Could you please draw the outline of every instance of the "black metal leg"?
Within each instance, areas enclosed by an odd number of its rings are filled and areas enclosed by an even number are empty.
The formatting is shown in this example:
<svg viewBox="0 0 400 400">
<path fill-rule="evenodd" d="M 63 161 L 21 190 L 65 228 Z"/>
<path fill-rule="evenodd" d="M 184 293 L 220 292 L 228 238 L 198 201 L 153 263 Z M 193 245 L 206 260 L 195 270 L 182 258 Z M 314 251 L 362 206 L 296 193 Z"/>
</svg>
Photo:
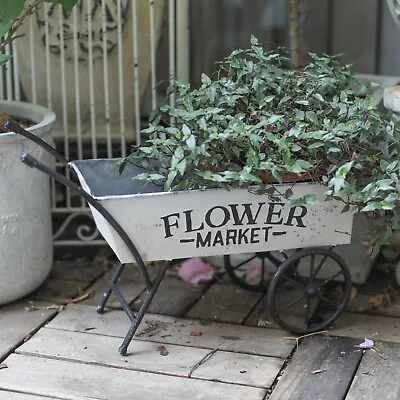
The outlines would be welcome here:
<svg viewBox="0 0 400 400">
<path fill-rule="evenodd" d="M 96 308 L 97 312 L 101 314 L 104 313 L 104 308 L 117 282 L 125 267 L 125 264 L 120 264 L 117 268 L 106 290 L 103 295 L 103 297 L 101 301 Z"/>
<path fill-rule="evenodd" d="M 149 306 L 166 272 L 172 261 L 166 261 L 161 268 L 157 275 L 156 279 L 154 280 L 153 285 L 146 298 L 140 308 L 138 312 L 137 312 L 129 330 L 124 339 L 123 342 L 119 348 L 120 355 L 126 355 L 127 349 L 129 345 Z"/>
</svg>

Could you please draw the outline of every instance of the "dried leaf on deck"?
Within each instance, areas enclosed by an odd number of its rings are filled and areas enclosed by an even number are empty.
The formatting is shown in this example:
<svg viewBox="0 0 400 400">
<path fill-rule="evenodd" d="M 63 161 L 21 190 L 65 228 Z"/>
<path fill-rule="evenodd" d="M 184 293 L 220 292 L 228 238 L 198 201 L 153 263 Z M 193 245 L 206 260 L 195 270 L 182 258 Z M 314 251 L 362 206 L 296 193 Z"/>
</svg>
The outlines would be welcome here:
<svg viewBox="0 0 400 400">
<path fill-rule="evenodd" d="M 313 371 L 312 370 L 312 374 L 319 374 L 324 373 L 328 370 L 324 369 L 318 369 Z"/>
<path fill-rule="evenodd" d="M 67 303 L 78 303 L 88 299 L 94 295 L 96 291 L 92 290 L 91 291 L 84 293 L 74 298 L 65 300 L 64 302 Z"/>
<path fill-rule="evenodd" d="M 162 345 L 158 347 L 158 352 L 159 350 L 160 355 L 165 356 L 167 356 L 169 353 L 165 346 L 163 345 Z"/>
<path fill-rule="evenodd" d="M 355 296 L 356 298 L 357 292 L 357 288 L 353 286 L 352 285 L 350 296 L 350 301 L 354 300 Z"/>
<path fill-rule="evenodd" d="M 203 334 L 199 331 L 192 331 L 191 333 L 190 331 L 190 336 L 200 336 Z"/>
<path fill-rule="evenodd" d="M 383 306 L 387 306 L 391 304 L 391 298 L 390 294 L 377 294 L 379 295 L 372 296 L 369 300 L 369 305 L 376 308 Z"/>
</svg>

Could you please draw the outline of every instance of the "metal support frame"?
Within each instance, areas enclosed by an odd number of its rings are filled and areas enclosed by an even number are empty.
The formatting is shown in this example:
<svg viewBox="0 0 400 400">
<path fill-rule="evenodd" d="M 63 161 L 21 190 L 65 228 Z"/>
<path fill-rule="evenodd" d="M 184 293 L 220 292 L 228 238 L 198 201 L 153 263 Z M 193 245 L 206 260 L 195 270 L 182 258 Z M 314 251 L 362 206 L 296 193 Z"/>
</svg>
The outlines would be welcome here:
<svg viewBox="0 0 400 400">
<path fill-rule="evenodd" d="M 119 349 L 121 355 L 127 355 L 127 349 L 151 302 L 158 289 L 167 269 L 171 265 L 172 261 L 165 261 L 153 282 L 151 281 L 148 271 L 140 254 L 133 242 L 120 225 L 108 211 L 93 197 L 81 188 L 78 184 L 42 163 L 27 153 L 21 154 L 21 161 L 31 168 L 35 168 L 72 190 L 76 192 L 101 214 L 112 227 L 124 242 L 130 251 L 136 262 L 139 268 L 146 286 L 147 295 L 138 312 L 134 312 L 120 291 L 117 285 L 118 280 L 125 268 L 125 264 L 120 264 L 117 268 L 105 291 L 102 299 L 97 307 L 97 312 L 102 314 L 112 292 L 130 320 L 131 325 Z M 69 168 L 69 162 L 53 148 L 41 139 L 12 122 L 8 121 L 5 125 L 6 128 L 31 140 L 44 149 Z"/>
</svg>

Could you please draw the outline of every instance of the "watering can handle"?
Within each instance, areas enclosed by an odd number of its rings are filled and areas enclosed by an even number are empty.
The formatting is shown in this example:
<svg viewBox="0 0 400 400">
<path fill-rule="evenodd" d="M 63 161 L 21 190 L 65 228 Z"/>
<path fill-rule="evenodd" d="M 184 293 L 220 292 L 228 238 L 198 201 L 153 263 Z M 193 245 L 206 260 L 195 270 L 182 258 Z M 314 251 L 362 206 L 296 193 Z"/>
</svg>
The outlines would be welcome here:
<svg viewBox="0 0 400 400">
<path fill-rule="evenodd" d="M 56 149 L 51 146 L 46 142 L 37 136 L 26 130 L 16 123 L 12 121 L 8 121 L 3 125 L 11 132 L 17 133 L 25 137 L 35 143 L 41 147 L 55 158 L 59 162 L 65 166 L 67 166 L 69 162 L 66 158 L 59 153 Z"/>
</svg>

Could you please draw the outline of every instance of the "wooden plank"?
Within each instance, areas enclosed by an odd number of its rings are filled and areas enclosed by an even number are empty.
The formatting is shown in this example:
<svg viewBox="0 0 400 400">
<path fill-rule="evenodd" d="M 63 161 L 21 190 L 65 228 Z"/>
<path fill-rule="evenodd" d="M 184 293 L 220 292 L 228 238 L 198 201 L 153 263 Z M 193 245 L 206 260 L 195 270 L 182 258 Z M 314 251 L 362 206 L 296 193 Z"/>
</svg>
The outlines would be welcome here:
<svg viewBox="0 0 400 400">
<path fill-rule="evenodd" d="M 366 337 L 375 340 L 382 340 L 400 343 L 400 338 L 399 334 L 400 328 L 400 319 L 395 318 L 367 315 L 360 314 L 344 313 L 340 317 L 335 323 L 333 327 L 330 331 L 330 335 L 349 337 L 361 339 Z"/>
<path fill-rule="evenodd" d="M 249 312 L 257 303 L 261 297 L 261 293 L 254 293 L 243 289 L 231 282 L 229 278 L 225 276 L 224 278 L 214 284 L 186 314 L 187 318 L 194 318 L 206 320 L 211 320 L 223 322 L 238 323 L 242 323 L 249 313 Z"/>
<path fill-rule="evenodd" d="M 399 384 L 400 376 L 400 345 L 394 343 L 378 342 L 374 344 L 380 353 L 369 350 L 365 352 L 346 398 L 346 400 L 374 400 L 378 399 L 393 400 L 398 400 L 400 397 L 400 388 Z"/>
<path fill-rule="evenodd" d="M 17 350 L 17 354 L 36 355 L 100 365 L 108 366 L 181 376 L 188 376 L 192 367 L 208 354 L 210 350 L 173 345 L 165 345 L 169 355 L 163 356 L 157 348 L 165 343 L 159 343 L 134 340 L 128 348 L 128 357 L 124 357 L 119 354 L 118 349 L 122 339 L 108 336 L 93 335 L 77 332 L 72 332 L 43 328 Z"/>
<path fill-rule="evenodd" d="M 130 321 L 124 311 L 120 310 L 110 310 L 102 314 L 97 314 L 95 307 L 79 304 L 71 304 L 66 307 L 66 309 L 50 322 L 46 327 L 50 329 L 59 329 L 80 332 L 84 332 L 108 336 L 113 336 L 123 338 L 130 326 Z"/>
<path fill-rule="evenodd" d="M 211 349 L 218 348 L 223 350 L 286 358 L 294 348 L 294 343 L 283 339 L 287 334 L 283 331 L 275 329 L 267 330 L 251 327 L 221 323 L 174 318 L 160 315 L 146 315 L 138 331 L 138 339 L 196 347 Z M 46 328 L 66 330 L 102 335 L 123 336 L 129 327 L 129 320 L 123 311 L 113 311 L 99 316 L 92 307 L 77 305 L 69 305 L 66 309 L 49 323 Z"/>
<path fill-rule="evenodd" d="M 283 365 L 283 361 L 269 357 L 258 356 L 238 353 L 225 352 L 217 351 L 211 358 L 201 365 L 190 376 L 199 378 L 222 382 L 234 383 L 258 387 L 270 387 L 273 383 Z"/>
<path fill-rule="evenodd" d="M 52 304 L 46 302 L 22 300 L 21 301 L 0 307 L 0 324 L 1 328 L 0 333 L 0 361 L 12 351 L 29 335 L 35 331 L 53 316 L 58 311 L 55 309 L 46 309 Z"/>
<path fill-rule="evenodd" d="M 143 341 L 133 341 L 130 347 L 130 353 L 133 357 L 123 357 L 118 354 L 117 346 L 120 341 L 116 338 L 72 332 L 61 331 L 44 328 L 18 350 L 16 354 L 32 355 L 106 366 L 179 376 L 189 377 L 193 369 L 206 355 L 212 353 L 208 350 L 170 344 L 166 346 L 163 341 L 158 343 Z M 272 357 L 250 355 L 220 351 L 214 362 L 211 357 L 203 364 L 206 365 L 204 372 L 199 372 L 196 376 L 203 379 L 217 380 L 222 382 L 243 384 L 265 387 L 270 386 L 283 364 L 284 360 Z M 168 353 L 163 355 L 159 351 L 160 346 L 166 349 Z M 246 370 L 246 377 L 241 374 L 242 370 Z M 264 374 L 261 380 L 260 373 Z M 210 369 L 215 371 L 211 374 Z M 229 370 L 226 369 L 229 363 Z"/>
<path fill-rule="evenodd" d="M 38 396 L 19 392 L 15 392 L 5 391 L 0 390 L 0 400 L 44 400 L 42 396 Z M 60 397 L 47 397 L 47 399 L 60 399 Z"/>
<path fill-rule="evenodd" d="M 11 355 L 7 360 L 9 368 L 1 370 L 0 388 L 10 390 L 29 392 L 44 396 L 54 396 L 58 398 L 73 400 L 102 399 L 124 400 L 129 399 L 152 400 L 162 399 L 167 400 L 186 399 L 201 400 L 235 398 L 245 398 L 249 400 L 260 400 L 264 398 L 265 390 L 257 388 L 201 380 L 154 374 L 123 369 L 110 368 L 37 357 L 29 357 L 18 355 Z"/>
<path fill-rule="evenodd" d="M 361 352 L 355 349 L 351 339 L 314 336 L 305 339 L 301 344 L 288 365 L 282 377 L 273 391 L 270 400 L 297 400 L 309 399 L 342 400 L 346 393 L 358 364 L 361 357 Z"/>
<path fill-rule="evenodd" d="M 50 275 L 50 278 L 78 281 L 90 283 L 94 280 L 97 279 L 111 268 L 112 263 L 106 261 L 102 262 L 94 260 L 82 260 L 58 260 L 54 262 Z"/>
<path fill-rule="evenodd" d="M 76 297 L 84 292 L 88 285 L 87 282 L 60 279 L 48 278 L 39 288 L 27 297 L 34 300 L 40 300 L 53 302 L 61 304 L 65 303 L 69 299 L 75 298 Z"/>
<path fill-rule="evenodd" d="M 120 339 L 116 338 L 43 328 L 30 340 L 17 350 L 17 354 L 32 355 L 84 363 L 150 372 L 180 376 L 190 376 L 193 369 L 206 355 L 211 354 L 213 350 L 184 346 L 179 346 L 162 342 L 154 342 L 134 340 L 129 347 L 131 357 L 121 357 L 117 350 Z M 197 376 L 203 379 L 217 380 L 223 382 L 245 384 L 259 386 L 270 386 L 285 360 L 273 357 L 250 355 L 242 353 L 231 353 L 220 350 L 218 357 L 206 365 L 205 373 L 199 372 Z M 226 373 L 228 363 L 232 369 L 229 379 Z M 167 350 L 167 354 L 160 354 L 160 345 Z M 263 378 L 257 383 L 260 372 L 262 370 Z M 246 370 L 247 375 L 243 377 L 241 371 Z M 214 374 L 209 373 L 213 368 L 214 363 L 215 367 Z"/>
<path fill-rule="evenodd" d="M 281 330 L 266 330 L 261 328 L 245 327 L 246 326 L 191 320 L 181 320 L 169 321 L 164 318 L 151 318 L 154 316 L 147 316 L 145 322 L 148 327 L 152 327 L 156 326 L 155 330 L 150 329 L 139 335 L 138 339 L 172 342 L 178 344 L 213 349 L 217 348 L 223 350 L 252 354 L 286 358 L 293 351 L 294 343 L 283 339 L 287 334 Z M 157 322 L 162 324 L 157 327 Z"/>
<path fill-rule="evenodd" d="M 332 2 L 333 10 L 333 16 L 332 49 L 328 49 L 333 54 L 344 53 L 343 61 L 347 63 L 354 63 L 354 70 L 361 73 L 375 73 L 375 67 L 377 28 L 378 2 L 375 0 L 353 0 L 349 2 L 348 0 L 336 0 Z"/>
<path fill-rule="evenodd" d="M 176 316 L 181 316 L 195 303 L 205 290 L 209 287 L 211 283 L 207 283 L 195 286 L 186 283 L 176 276 L 166 275 L 163 280 L 148 310 L 149 313 Z M 133 309 L 138 310 L 140 306 L 145 299 L 147 294 L 145 291 L 133 304 Z"/>
<path fill-rule="evenodd" d="M 266 328 L 279 328 L 279 326 L 273 319 L 270 315 L 268 311 L 267 303 L 267 299 L 266 294 L 254 309 L 253 309 L 244 322 L 247 326 L 254 326 Z"/>
</svg>

